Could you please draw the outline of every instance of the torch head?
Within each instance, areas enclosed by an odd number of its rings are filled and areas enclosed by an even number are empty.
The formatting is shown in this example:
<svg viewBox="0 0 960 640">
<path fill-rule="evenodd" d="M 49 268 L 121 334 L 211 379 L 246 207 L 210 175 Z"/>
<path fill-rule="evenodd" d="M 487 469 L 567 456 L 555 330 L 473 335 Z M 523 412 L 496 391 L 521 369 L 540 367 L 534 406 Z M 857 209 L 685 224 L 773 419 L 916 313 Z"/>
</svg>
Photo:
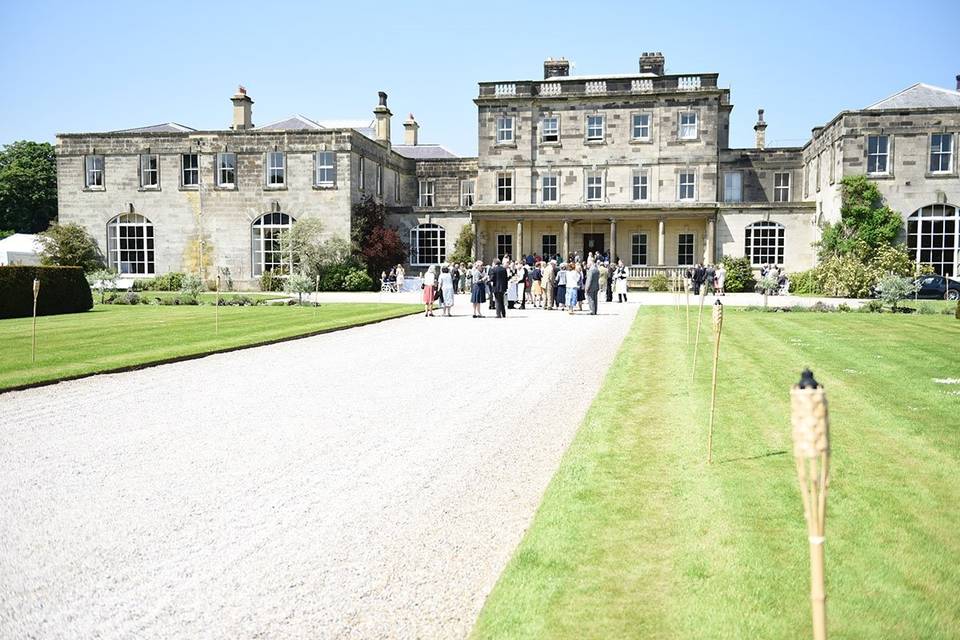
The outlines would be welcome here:
<svg viewBox="0 0 960 640">
<path fill-rule="evenodd" d="M 722 302 L 718 300 L 714 302 L 712 318 L 714 331 L 719 331 L 723 321 L 723 307 Z"/>
<path fill-rule="evenodd" d="M 38 278 L 35 278 L 33 282 L 33 293 L 35 299 L 38 295 L 40 287 L 40 282 Z"/>
<path fill-rule="evenodd" d="M 823 389 L 816 381 L 811 371 L 805 370 L 799 383 L 791 389 L 792 427 L 795 457 L 807 459 L 815 458 L 829 452 L 829 422 L 827 402 Z"/>
</svg>

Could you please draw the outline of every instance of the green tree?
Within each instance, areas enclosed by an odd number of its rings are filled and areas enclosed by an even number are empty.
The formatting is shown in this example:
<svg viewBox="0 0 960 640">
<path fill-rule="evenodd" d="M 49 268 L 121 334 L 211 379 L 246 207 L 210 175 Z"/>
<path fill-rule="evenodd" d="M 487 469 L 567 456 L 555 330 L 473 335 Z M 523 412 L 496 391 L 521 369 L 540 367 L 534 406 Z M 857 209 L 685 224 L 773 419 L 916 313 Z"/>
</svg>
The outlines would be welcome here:
<svg viewBox="0 0 960 640">
<path fill-rule="evenodd" d="M 40 234 L 39 239 L 41 246 L 41 264 L 48 266 L 75 266 L 83 268 L 85 272 L 94 271 L 103 267 L 104 263 L 103 257 L 95 240 L 82 226 L 74 223 L 63 224 L 55 224 Z"/>
<path fill-rule="evenodd" d="M 55 150 L 52 144 L 27 141 L 19 141 L 3 147 L 0 151 L 0 229 L 24 233 L 36 233 L 46 230 L 57 215 L 57 191 Z"/>
<path fill-rule="evenodd" d="M 475 236 L 472 225 L 466 224 L 462 229 L 456 241 L 453 254 L 449 257 L 449 261 L 453 263 L 464 263 L 468 264 L 472 261 Z"/>
<path fill-rule="evenodd" d="M 841 220 L 837 223 L 826 225 L 818 248 L 821 259 L 853 253 L 865 246 L 868 254 L 879 248 L 890 246 L 895 242 L 903 227 L 902 217 L 883 203 L 883 199 L 875 183 L 862 176 L 847 176 L 841 182 Z"/>
</svg>

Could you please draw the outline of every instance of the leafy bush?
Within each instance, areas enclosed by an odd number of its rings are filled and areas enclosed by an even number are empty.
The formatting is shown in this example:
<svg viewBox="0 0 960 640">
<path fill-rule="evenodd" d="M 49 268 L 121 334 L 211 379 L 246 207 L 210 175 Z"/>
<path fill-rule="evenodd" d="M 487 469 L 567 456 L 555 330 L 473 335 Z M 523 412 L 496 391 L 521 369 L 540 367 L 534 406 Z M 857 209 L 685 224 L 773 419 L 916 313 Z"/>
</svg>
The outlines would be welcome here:
<svg viewBox="0 0 960 640">
<path fill-rule="evenodd" d="M 756 285 L 749 259 L 746 257 L 738 257 L 725 256 L 720 260 L 726 270 L 724 286 L 726 292 L 753 292 Z"/>
<path fill-rule="evenodd" d="M 817 281 L 823 294 L 836 297 L 866 297 L 870 295 L 872 285 L 876 282 L 876 278 L 872 277 L 869 267 L 857 256 L 849 254 L 828 258 L 815 268 Z"/>
<path fill-rule="evenodd" d="M 345 277 L 352 271 L 351 267 L 345 264 L 336 264 L 322 268 L 320 275 L 320 282 L 319 286 L 322 291 L 343 291 Z"/>
<path fill-rule="evenodd" d="M 284 289 L 287 293 L 297 294 L 298 298 L 298 303 L 302 304 L 302 297 L 304 293 L 308 293 L 312 291 L 314 287 L 314 280 L 303 274 L 299 273 L 294 273 L 287 277 L 285 282 Z"/>
<path fill-rule="evenodd" d="M 264 292 L 278 292 L 283 291 L 284 283 L 284 279 L 271 270 L 267 270 L 260 276 L 260 290 Z"/>
<path fill-rule="evenodd" d="M 33 282 L 35 278 L 40 279 L 40 288 L 37 303 L 37 315 L 49 315 L 85 311 L 93 308 L 93 300 L 90 287 L 81 268 L 75 267 L 13 266 L 0 266 L 0 318 L 29 317 L 33 312 Z"/>
<path fill-rule="evenodd" d="M 374 281 L 367 272 L 361 269 L 353 269 L 344 277 L 344 288 L 348 291 L 369 291 L 373 289 Z"/>
<path fill-rule="evenodd" d="M 912 279 L 891 274 L 885 276 L 877 283 L 876 288 L 878 296 L 882 302 L 890 305 L 892 310 L 896 312 L 898 303 L 902 300 L 916 293 L 917 286 Z"/>
<path fill-rule="evenodd" d="M 817 269 L 811 269 L 790 275 L 790 292 L 799 295 L 822 294 L 822 290 L 817 279 Z"/>
<path fill-rule="evenodd" d="M 839 312 L 849 312 L 851 311 L 851 307 L 846 303 L 840 303 L 837 308 Z"/>
<path fill-rule="evenodd" d="M 861 312 L 872 313 L 877 313 L 882 312 L 883 308 L 883 304 L 880 300 L 872 299 L 866 302 L 860 309 Z"/>
<path fill-rule="evenodd" d="M 41 264 L 45 266 L 72 266 L 79 267 L 86 271 L 91 271 L 104 268 L 104 260 L 95 239 L 88 233 L 85 228 L 75 223 L 55 224 L 39 235 Z"/>
<path fill-rule="evenodd" d="M 132 291 L 180 291 L 183 285 L 183 279 L 186 275 L 181 272 L 171 272 L 151 278 L 133 280 Z"/>
<path fill-rule="evenodd" d="M 449 262 L 469 264 L 472 260 L 475 240 L 475 234 L 470 224 L 465 224 L 455 242 L 454 252 L 448 258 Z"/>
<path fill-rule="evenodd" d="M 663 292 L 668 290 L 669 284 L 666 275 L 662 273 L 656 273 L 651 278 L 649 282 L 649 291 L 654 292 Z"/>
<path fill-rule="evenodd" d="M 917 305 L 916 310 L 918 314 L 923 315 L 927 315 L 936 314 L 940 312 L 937 306 L 928 302 L 922 302 Z"/>
<path fill-rule="evenodd" d="M 779 288 L 779 283 L 777 279 L 769 276 L 764 276 L 757 281 L 757 286 L 761 292 L 764 292 L 768 294 L 774 294 Z"/>
<path fill-rule="evenodd" d="M 181 297 L 194 300 L 197 300 L 200 294 L 204 289 L 204 283 L 198 274 L 189 274 L 183 276 L 180 289 Z"/>
</svg>

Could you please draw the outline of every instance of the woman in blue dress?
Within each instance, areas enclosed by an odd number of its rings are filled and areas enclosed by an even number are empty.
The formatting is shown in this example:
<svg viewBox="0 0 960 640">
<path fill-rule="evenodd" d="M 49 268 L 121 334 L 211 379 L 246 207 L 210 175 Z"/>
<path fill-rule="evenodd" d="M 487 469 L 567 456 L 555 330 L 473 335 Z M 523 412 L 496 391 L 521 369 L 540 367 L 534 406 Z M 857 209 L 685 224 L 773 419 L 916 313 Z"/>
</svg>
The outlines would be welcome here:
<svg viewBox="0 0 960 640">
<path fill-rule="evenodd" d="M 488 277 L 485 272 L 482 261 L 476 261 L 470 272 L 472 284 L 471 293 L 471 302 L 473 306 L 473 318 L 480 318 L 484 317 L 480 310 L 482 305 L 486 300 L 486 292 Z"/>
</svg>

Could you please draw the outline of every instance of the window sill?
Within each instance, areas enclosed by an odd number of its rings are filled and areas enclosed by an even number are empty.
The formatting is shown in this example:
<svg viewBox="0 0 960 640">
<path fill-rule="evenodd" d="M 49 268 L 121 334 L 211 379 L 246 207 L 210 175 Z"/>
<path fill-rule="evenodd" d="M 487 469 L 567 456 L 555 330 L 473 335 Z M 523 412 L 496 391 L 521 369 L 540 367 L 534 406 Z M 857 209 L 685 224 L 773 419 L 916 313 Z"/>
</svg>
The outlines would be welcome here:
<svg viewBox="0 0 960 640">
<path fill-rule="evenodd" d="M 652 144 L 652 138 L 648 137 L 649 138 L 632 138 L 629 140 L 629 144 L 637 145 L 642 144 Z"/>
<path fill-rule="evenodd" d="M 559 141 L 543 141 L 539 143 L 541 147 L 561 148 L 563 144 Z"/>
<path fill-rule="evenodd" d="M 264 189 L 266 191 L 284 191 L 288 190 L 288 187 L 284 185 L 280 186 L 272 185 L 274 186 L 265 186 Z"/>
<path fill-rule="evenodd" d="M 886 179 L 890 179 L 894 178 L 894 174 L 887 172 L 881 173 L 867 173 L 866 175 L 868 179 L 875 180 Z"/>
<path fill-rule="evenodd" d="M 337 186 L 334 184 L 327 185 L 312 185 L 313 190 L 321 191 L 332 190 L 337 190 Z"/>
<path fill-rule="evenodd" d="M 103 192 L 106 190 L 105 187 L 85 187 L 81 190 L 84 192 Z"/>
<path fill-rule="evenodd" d="M 237 187 L 234 185 L 214 185 L 214 191 L 238 191 Z"/>
<path fill-rule="evenodd" d="M 517 142 L 499 142 L 494 144 L 494 148 L 498 148 L 515 149 L 517 148 Z"/>
<path fill-rule="evenodd" d="M 678 137 L 677 142 L 682 143 L 698 143 L 702 141 L 697 137 L 695 138 L 679 138 Z"/>
<path fill-rule="evenodd" d="M 586 139 L 584 142 L 585 145 L 605 145 L 606 141 L 602 139 Z"/>
<path fill-rule="evenodd" d="M 925 178 L 930 179 L 934 179 L 955 178 L 958 176 L 957 172 L 928 172 L 925 174 Z"/>
<path fill-rule="evenodd" d="M 199 191 L 200 188 L 199 185 L 180 185 L 178 188 L 179 191 Z"/>
<path fill-rule="evenodd" d="M 160 192 L 162 188 L 158 187 L 140 187 L 139 189 L 138 187 L 138 192 Z"/>
</svg>

